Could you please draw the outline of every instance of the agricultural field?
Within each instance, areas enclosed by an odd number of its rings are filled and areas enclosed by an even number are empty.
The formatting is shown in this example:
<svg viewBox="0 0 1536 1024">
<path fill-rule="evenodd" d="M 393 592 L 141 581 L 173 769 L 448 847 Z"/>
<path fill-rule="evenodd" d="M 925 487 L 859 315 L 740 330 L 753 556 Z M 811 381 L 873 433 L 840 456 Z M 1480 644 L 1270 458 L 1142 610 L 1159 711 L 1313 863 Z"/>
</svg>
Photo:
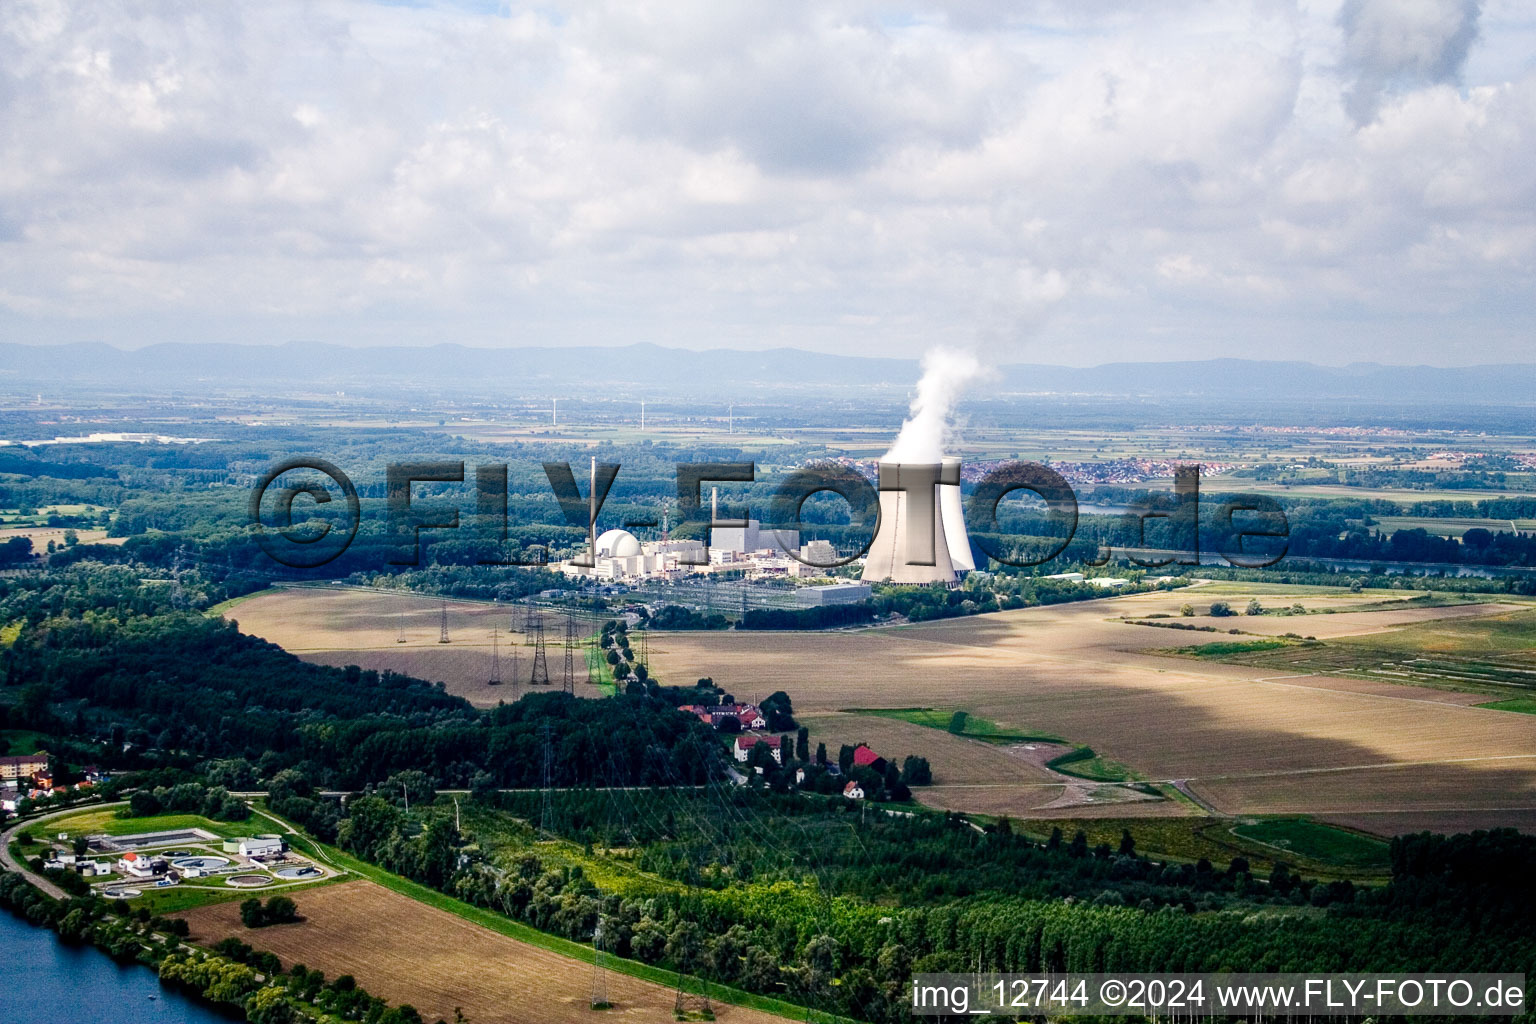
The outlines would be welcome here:
<svg viewBox="0 0 1536 1024">
<path fill-rule="evenodd" d="M 1150 629 L 1135 622 L 1160 613 L 1179 622 L 1270 636 L 1303 629 L 1329 642 L 1342 636 L 1391 637 L 1404 629 L 1462 628 L 1527 609 L 1495 603 L 1436 607 L 1382 605 L 1382 596 L 1279 587 L 1249 591 L 1235 584 L 974 617 L 922 625 L 829 635 L 760 634 L 748 646 L 729 634 L 662 634 L 651 639 L 651 668 L 663 680 L 708 675 L 738 693 L 790 692 L 815 735 L 886 742 L 894 755 L 927 750 L 938 783 L 918 795 L 932 806 L 1019 818 L 1159 815 L 1209 812 L 1234 815 L 1309 814 L 1376 832 L 1406 820 L 1432 828 L 1437 820 L 1475 827 L 1531 824 L 1536 815 L 1536 725 L 1525 716 L 1475 707 L 1489 697 L 1404 684 L 1389 678 L 1354 678 L 1290 667 L 1280 670 L 1155 653 L 1151 647 L 1211 642 L 1213 634 Z M 1061 783 L 998 762 L 999 747 L 911 721 L 836 714 L 881 707 L 963 709 L 1016 734 L 1058 736 L 1130 769 L 1153 786 L 1175 786 L 1189 797 L 1121 808 L 1050 807 L 1062 797 Z M 1254 595 L 1266 604 L 1302 602 L 1305 616 L 1179 617 L 1178 607 L 1219 595 L 1239 609 Z M 1289 647 L 1243 657 L 1289 655 Z"/>
<path fill-rule="evenodd" d="M 32 542 L 34 554 L 45 554 L 50 541 L 54 542 L 56 547 L 61 548 L 66 544 L 65 532 L 71 527 L 52 527 L 44 525 L 23 526 L 0 528 L 0 544 L 13 537 L 28 537 Z M 101 529 L 73 528 L 79 544 L 123 544 L 127 538 L 123 537 L 112 538 L 107 536 L 107 530 Z"/>
<path fill-rule="evenodd" d="M 1230 831 L 1239 838 L 1254 841 L 1279 851 L 1281 857 L 1293 855 L 1300 860 L 1313 861 L 1353 868 L 1384 870 L 1389 865 L 1387 844 L 1378 839 L 1300 819 L 1265 819 L 1236 825 Z"/>
<path fill-rule="evenodd" d="M 1348 877 L 1357 880 L 1386 876 L 1388 867 L 1387 844 L 1379 839 L 1301 818 L 1225 818 L 1205 816 L 1119 819 L 1115 818 L 1051 819 L 1014 822 L 1014 829 L 1044 840 L 1054 827 L 1061 829 L 1065 840 L 1081 829 L 1092 847 L 1104 843 L 1117 850 L 1123 830 L 1131 831 L 1139 851 L 1155 850 L 1158 855 L 1191 863 L 1203 858 L 1221 866 L 1240 856 L 1248 860 L 1255 876 L 1267 875 L 1277 863 L 1323 877 Z"/>
<path fill-rule="evenodd" d="M 650 668 L 662 682 L 688 682 L 705 675 L 740 697 L 759 699 L 780 688 L 791 694 L 815 744 L 869 743 L 884 755 L 929 757 L 936 782 L 917 793 L 931 807 L 1018 818 L 1305 814 L 1383 835 L 1405 823 L 1428 828 L 1536 824 L 1536 716 L 1477 706 L 1508 695 L 1453 680 L 1364 672 L 1356 664 L 1305 660 L 1371 644 L 1404 661 L 1438 637 L 1451 636 L 1485 661 L 1492 642 L 1514 666 L 1533 633 L 1524 616 L 1536 616 L 1530 604 L 1492 601 L 1439 606 L 1398 590 L 1353 594 L 1340 589 L 1223 582 L 1189 588 L 914 625 L 832 633 L 659 633 L 649 636 Z M 311 661 L 410 671 L 483 705 L 513 696 L 510 687 L 487 687 L 491 626 L 513 621 L 512 608 L 450 601 L 450 645 L 437 645 L 438 601 L 336 589 L 301 588 L 258 595 L 231 610 L 243 627 Z M 1315 637 L 1320 645 L 1292 644 L 1207 659 L 1180 652 L 1207 643 L 1283 638 L 1286 633 Z M 1210 617 L 1213 600 L 1241 611 L 1253 597 L 1268 609 L 1301 605 L 1304 614 Z M 976 717 L 970 736 L 952 736 L 946 728 L 955 709 Z M 1051 765 L 1080 746 L 1093 749 L 1094 763 Z M 1008 736 L 1060 739 L 1061 745 L 997 742 Z M 1154 628 L 1149 622 L 1211 627 L 1221 633 Z M 408 642 L 394 643 L 403 620 Z M 1201 614 L 1181 616 L 1185 602 Z"/>
<path fill-rule="evenodd" d="M 498 933 L 363 879 L 303 893 L 297 900 L 302 922 L 251 930 L 241 925 L 237 907 L 227 904 L 203 907 L 178 915 L 188 920 L 195 943 L 210 944 L 231 936 L 278 955 L 286 967 L 300 962 L 331 977 L 351 973 L 362 987 L 394 1004 L 409 1003 L 427 1020 L 453 1019 L 456 1007 L 471 1021 L 505 1021 L 514 1024 L 556 1024 L 594 1020 L 589 1004 L 594 978 L 592 966 Z M 610 1009 L 601 1012 L 604 1020 L 645 1022 L 671 1021 L 675 995 L 672 988 L 609 971 L 605 980 Z M 762 1011 L 716 1002 L 716 1020 L 738 1024 L 766 1024 L 785 1020 Z"/>
<path fill-rule="evenodd" d="M 1217 651 L 1209 643 L 1194 647 L 1189 653 L 1220 658 L 1233 663 L 1278 670 L 1327 673 L 1404 682 L 1481 695 L 1485 706 L 1518 711 L 1536 688 L 1536 607 L 1503 603 L 1442 608 L 1435 618 L 1404 624 L 1401 628 L 1326 635 L 1326 644 L 1290 644 L 1270 649 Z M 1337 616 L 1326 621 L 1331 627 L 1338 618 L 1353 619 L 1357 616 Z"/>
<path fill-rule="evenodd" d="M 415 595 L 341 588 L 294 588 L 269 591 L 243 600 L 225 611 L 245 632 L 266 638 L 308 661 L 331 666 L 357 665 L 365 669 L 400 672 L 446 685 L 447 690 L 482 707 L 513 700 L 528 689 L 533 662 L 534 634 L 525 629 L 524 606 L 453 600 L 446 602 L 449 643 L 440 643 L 443 602 Z M 548 670 L 554 688 L 562 682 L 566 621 L 562 612 L 534 611 L 543 623 Z M 576 694 L 591 697 L 603 696 L 603 690 L 587 681 L 585 649 L 575 650 Z M 503 683 L 492 686 L 493 660 L 498 662 Z"/>
<path fill-rule="evenodd" d="M 1382 516 L 1376 518 L 1376 527 L 1379 531 L 1390 534 L 1401 530 L 1423 529 L 1431 535 L 1458 539 L 1471 529 L 1481 529 L 1491 532 L 1515 532 L 1530 528 L 1520 525 L 1529 521 L 1522 520 L 1452 517 Z"/>
</svg>

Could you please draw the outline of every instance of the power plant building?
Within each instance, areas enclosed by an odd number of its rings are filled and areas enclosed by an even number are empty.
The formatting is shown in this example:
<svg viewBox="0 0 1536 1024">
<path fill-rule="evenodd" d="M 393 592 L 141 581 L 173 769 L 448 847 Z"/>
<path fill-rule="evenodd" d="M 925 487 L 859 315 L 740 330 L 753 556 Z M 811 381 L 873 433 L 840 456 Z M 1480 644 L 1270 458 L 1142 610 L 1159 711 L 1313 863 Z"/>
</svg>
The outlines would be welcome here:
<svg viewBox="0 0 1536 1024">
<path fill-rule="evenodd" d="M 626 530 L 611 529 L 596 537 L 591 566 L 582 565 L 575 559 L 560 563 L 558 567 L 564 575 L 614 581 L 643 579 L 678 572 L 696 571 L 705 558 L 704 545 L 696 540 L 667 539 L 642 543 Z"/>
</svg>

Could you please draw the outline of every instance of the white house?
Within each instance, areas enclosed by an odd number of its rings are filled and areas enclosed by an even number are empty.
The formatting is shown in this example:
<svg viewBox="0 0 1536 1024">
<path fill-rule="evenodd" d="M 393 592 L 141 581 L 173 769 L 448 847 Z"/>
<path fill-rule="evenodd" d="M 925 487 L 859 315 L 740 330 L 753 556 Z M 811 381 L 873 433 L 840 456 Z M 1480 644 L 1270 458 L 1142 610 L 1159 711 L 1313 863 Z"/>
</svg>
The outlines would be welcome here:
<svg viewBox="0 0 1536 1024">
<path fill-rule="evenodd" d="M 165 872 L 169 866 L 164 859 L 156 859 L 146 855 L 133 852 L 124 853 L 117 863 L 117 869 L 122 874 L 137 878 L 148 878 Z"/>
<path fill-rule="evenodd" d="M 281 837 L 274 835 L 263 835 L 240 840 L 237 851 L 241 856 L 250 858 L 270 856 L 283 853 L 285 846 Z"/>
<path fill-rule="evenodd" d="M 857 781 L 849 781 L 845 786 L 843 790 L 843 794 L 845 798 L 853 800 L 862 800 L 865 796 L 865 792 Z"/>
<path fill-rule="evenodd" d="M 743 734 L 737 737 L 734 747 L 735 759 L 739 762 L 747 762 L 752 750 L 759 741 L 767 744 L 775 762 L 782 763 L 782 750 L 776 737 L 753 734 Z"/>
</svg>

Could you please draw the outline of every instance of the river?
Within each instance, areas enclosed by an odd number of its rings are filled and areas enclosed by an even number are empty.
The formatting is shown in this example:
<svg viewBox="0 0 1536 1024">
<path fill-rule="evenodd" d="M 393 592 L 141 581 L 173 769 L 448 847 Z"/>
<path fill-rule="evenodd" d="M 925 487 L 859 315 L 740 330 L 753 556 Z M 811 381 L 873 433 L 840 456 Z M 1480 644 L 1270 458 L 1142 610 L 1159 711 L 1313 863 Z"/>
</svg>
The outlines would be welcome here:
<svg viewBox="0 0 1536 1024">
<path fill-rule="evenodd" d="M 229 1019 L 179 993 L 161 986 L 153 970 L 139 964 L 121 965 L 94 947 L 63 945 L 52 930 L 33 926 L 9 911 L 0 910 L 0 1019 L 7 1024 L 93 1024 L 110 1021 L 114 1024 L 231 1024 Z"/>
</svg>

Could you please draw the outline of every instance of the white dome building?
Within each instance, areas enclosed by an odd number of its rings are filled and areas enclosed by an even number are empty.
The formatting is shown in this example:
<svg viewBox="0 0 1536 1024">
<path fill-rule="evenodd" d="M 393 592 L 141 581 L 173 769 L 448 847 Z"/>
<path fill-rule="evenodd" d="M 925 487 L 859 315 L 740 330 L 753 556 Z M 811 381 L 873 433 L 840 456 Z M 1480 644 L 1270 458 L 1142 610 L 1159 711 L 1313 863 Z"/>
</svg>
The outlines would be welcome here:
<svg viewBox="0 0 1536 1024">
<path fill-rule="evenodd" d="M 621 529 L 610 529 L 599 536 L 595 543 L 596 553 L 599 558 L 628 558 L 642 555 L 642 549 L 638 540 L 630 533 Z"/>
</svg>

